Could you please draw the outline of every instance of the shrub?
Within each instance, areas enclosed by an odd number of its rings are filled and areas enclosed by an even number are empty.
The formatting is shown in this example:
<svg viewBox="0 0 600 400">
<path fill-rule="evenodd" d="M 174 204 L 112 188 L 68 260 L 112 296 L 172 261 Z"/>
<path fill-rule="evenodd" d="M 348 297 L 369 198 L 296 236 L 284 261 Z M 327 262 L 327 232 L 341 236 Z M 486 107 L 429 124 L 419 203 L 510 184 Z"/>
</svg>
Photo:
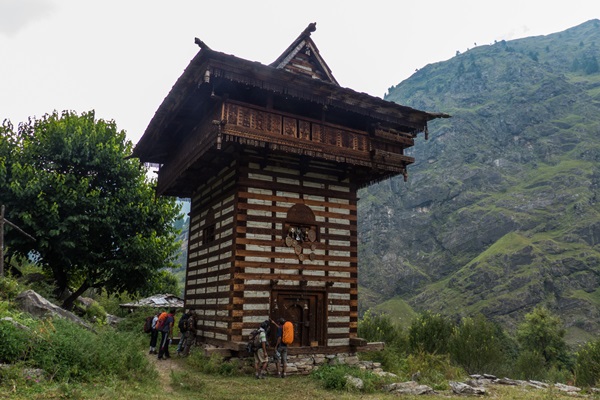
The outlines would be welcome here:
<svg viewBox="0 0 600 400">
<path fill-rule="evenodd" d="M 371 372 L 354 367 L 342 364 L 335 365 L 324 365 L 312 371 L 311 377 L 321 382 L 324 388 L 329 390 L 348 391 L 358 391 L 366 393 L 371 393 L 380 388 L 387 382 L 384 378 L 376 375 Z M 362 390 L 352 385 L 348 385 L 348 376 L 356 377 L 362 380 L 363 384 Z"/>
<path fill-rule="evenodd" d="M 464 318 L 459 325 L 454 327 L 452 335 L 449 341 L 449 349 L 452 360 L 462 367 L 470 374 L 479 373 L 481 374 L 486 373 L 494 374 L 500 371 L 502 367 L 504 357 L 502 351 L 502 346 L 498 327 L 494 324 L 490 322 L 482 315 L 479 315 L 474 318 Z"/>
<path fill-rule="evenodd" d="M 156 372 L 152 369 L 144 355 L 139 350 L 139 346 L 132 345 L 139 336 L 135 334 L 117 333 L 110 329 L 102 330 L 98 335 L 64 319 L 46 320 L 37 329 L 35 343 L 32 347 L 30 359 L 34 366 L 44 369 L 52 379 L 60 381 L 80 381 L 85 382 L 102 377 L 115 377 L 126 380 L 138 380 L 151 379 L 156 376 Z"/>
<path fill-rule="evenodd" d="M 434 354 L 448 354 L 448 342 L 453 330 L 453 323 L 447 318 L 439 314 L 434 314 L 428 311 L 426 311 L 413 320 L 409 329 L 408 336 L 410 352 L 418 352 L 423 351 Z"/>
<path fill-rule="evenodd" d="M 514 373 L 516 374 L 516 378 L 528 380 L 532 379 L 537 380 L 542 380 L 546 379 L 547 372 L 546 365 L 546 361 L 543 355 L 537 351 L 525 350 L 520 353 L 515 363 Z"/>
<path fill-rule="evenodd" d="M 346 378 L 347 372 L 347 367 L 339 365 L 333 366 L 326 365 L 320 367 L 317 369 L 312 371 L 311 376 L 315 379 L 321 382 L 324 388 L 331 390 L 347 390 L 347 382 Z"/>
<path fill-rule="evenodd" d="M 90 306 L 85 308 L 84 315 L 85 319 L 99 325 L 105 325 L 107 318 L 107 314 L 104 308 L 97 302 L 95 301 L 90 304 Z"/>
<path fill-rule="evenodd" d="M 384 314 L 377 314 L 367 311 L 359 322 L 358 325 L 358 336 L 372 342 L 385 342 L 386 346 L 390 346 L 404 352 L 407 348 L 407 337 L 403 333 L 401 327 L 395 326 L 391 321 L 390 317 Z"/>
<path fill-rule="evenodd" d="M 156 309 L 149 307 L 142 307 L 132 312 L 126 314 L 123 319 L 118 325 L 116 329 L 120 332 L 132 332 L 143 333 L 143 328 L 146 317 L 156 315 Z"/>
<path fill-rule="evenodd" d="M 207 374 L 227 376 L 232 376 L 238 374 L 239 369 L 236 361 L 231 360 L 226 362 L 220 355 L 216 354 L 216 353 L 207 358 L 202 352 L 192 352 L 189 357 L 186 358 L 188 364 L 198 371 Z"/>
<path fill-rule="evenodd" d="M 0 363 L 4 363 L 13 364 L 19 361 L 26 359 L 29 352 L 31 340 L 31 332 L 25 329 L 15 326 L 11 321 L 5 320 L 0 320 Z"/>
<path fill-rule="evenodd" d="M 17 280 L 9 276 L 0 277 L 0 299 L 9 300 L 13 299 L 21 292 L 21 288 Z"/>
<path fill-rule="evenodd" d="M 62 319 L 44 321 L 39 327 L 36 345 L 32 349 L 31 357 L 37 367 L 44 369 L 52 378 L 60 381 L 73 379 L 86 381 L 92 377 L 88 374 L 96 369 L 92 362 L 90 355 L 90 345 L 93 341 L 93 333 Z"/>
<path fill-rule="evenodd" d="M 368 360 L 381 363 L 383 369 L 388 372 L 398 374 L 405 370 L 406 370 L 406 354 L 394 347 L 386 346 L 383 350 L 360 353 L 360 358 L 363 360 Z"/>
<path fill-rule="evenodd" d="M 431 387 L 436 390 L 444 390 L 448 389 L 448 380 L 457 380 L 467 374 L 460 368 L 452 365 L 449 355 L 445 354 L 436 354 L 420 351 L 408 356 L 406 366 L 405 375 L 411 379 L 416 380 Z"/>
<path fill-rule="evenodd" d="M 574 371 L 575 379 L 575 383 L 579 386 L 590 387 L 597 386 L 600 382 L 600 339 L 588 343 L 584 346 L 580 348 L 576 355 L 576 359 Z"/>
</svg>

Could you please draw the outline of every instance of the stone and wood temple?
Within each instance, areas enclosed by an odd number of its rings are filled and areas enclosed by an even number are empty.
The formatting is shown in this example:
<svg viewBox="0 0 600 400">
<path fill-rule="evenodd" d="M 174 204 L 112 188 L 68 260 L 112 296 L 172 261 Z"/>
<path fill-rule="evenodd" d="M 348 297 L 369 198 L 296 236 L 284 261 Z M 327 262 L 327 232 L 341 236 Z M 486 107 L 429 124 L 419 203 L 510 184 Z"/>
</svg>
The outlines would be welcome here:
<svg viewBox="0 0 600 400">
<path fill-rule="evenodd" d="M 250 332 L 266 319 L 283 317 L 294 322 L 295 338 L 290 354 L 332 354 L 357 352 L 367 342 L 357 337 L 358 305 L 357 192 L 360 188 L 396 175 L 407 176 L 407 168 L 415 159 L 404 154 L 419 133 L 427 136 L 427 121 L 448 115 L 421 111 L 339 86 L 311 37 L 316 25 L 311 23 L 271 65 L 265 65 L 213 50 L 197 38 L 199 50 L 158 109 L 132 154 L 143 162 L 158 166 L 157 194 L 191 199 L 185 295 L 185 307 L 198 315 L 198 341 L 241 352 Z"/>
</svg>

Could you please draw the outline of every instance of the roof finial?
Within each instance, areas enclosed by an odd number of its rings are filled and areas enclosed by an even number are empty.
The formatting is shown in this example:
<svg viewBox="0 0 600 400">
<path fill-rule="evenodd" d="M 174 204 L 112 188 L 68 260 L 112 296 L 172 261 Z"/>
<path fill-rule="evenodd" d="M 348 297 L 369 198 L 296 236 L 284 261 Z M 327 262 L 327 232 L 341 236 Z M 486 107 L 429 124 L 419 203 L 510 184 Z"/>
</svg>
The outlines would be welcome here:
<svg viewBox="0 0 600 400">
<path fill-rule="evenodd" d="M 210 47 L 203 42 L 203 41 L 196 37 L 195 40 L 195 44 L 197 44 L 201 49 L 205 48 L 209 50 L 210 50 Z"/>
<path fill-rule="evenodd" d="M 314 23 L 310 23 L 307 27 L 303 32 L 303 35 L 310 36 L 311 33 L 315 31 L 316 31 L 316 22 L 312 22 Z"/>
</svg>

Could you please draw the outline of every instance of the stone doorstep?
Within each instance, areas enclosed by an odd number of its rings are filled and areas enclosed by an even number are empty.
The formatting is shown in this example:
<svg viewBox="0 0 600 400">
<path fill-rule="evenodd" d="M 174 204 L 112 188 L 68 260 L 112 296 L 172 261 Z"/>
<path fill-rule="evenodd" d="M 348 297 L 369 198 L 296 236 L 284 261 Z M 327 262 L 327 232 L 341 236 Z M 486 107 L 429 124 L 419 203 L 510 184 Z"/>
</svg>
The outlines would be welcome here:
<svg viewBox="0 0 600 400">
<path fill-rule="evenodd" d="M 356 354 L 341 353 L 336 355 L 324 355 L 324 354 L 288 356 L 288 360 L 286 368 L 286 373 L 292 375 L 308 375 L 315 369 L 323 365 L 331 365 L 340 364 L 353 365 L 366 370 L 371 370 L 375 373 L 382 374 L 381 364 L 370 361 L 360 361 Z M 274 361 L 270 356 L 267 368 L 267 372 L 272 375 L 277 375 L 276 366 Z M 253 366 L 254 362 L 253 358 L 249 357 L 241 360 L 248 366 Z"/>
</svg>

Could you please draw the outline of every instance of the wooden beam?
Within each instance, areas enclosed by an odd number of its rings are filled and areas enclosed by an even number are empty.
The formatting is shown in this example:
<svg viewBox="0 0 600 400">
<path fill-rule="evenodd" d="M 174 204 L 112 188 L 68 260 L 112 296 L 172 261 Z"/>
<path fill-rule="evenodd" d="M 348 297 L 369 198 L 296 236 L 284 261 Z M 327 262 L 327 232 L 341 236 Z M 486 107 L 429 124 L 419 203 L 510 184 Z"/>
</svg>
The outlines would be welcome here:
<svg viewBox="0 0 600 400">
<path fill-rule="evenodd" d="M 365 339 L 360 338 L 356 337 L 352 337 L 348 340 L 350 340 L 350 345 L 353 346 L 359 347 L 363 347 L 367 345 L 367 340 Z"/>
<path fill-rule="evenodd" d="M 4 217 L 5 213 L 5 207 L 3 204 L 0 208 L 0 277 L 4 275 L 4 250 L 3 252 L 4 244 L 4 225 L 5 223 L 16 229 L 17 231 L 31 240 L 33 241 L 37 240 L 33 236 L 29 235 L 16 225 L 11 222 Z"/>
</svg>

